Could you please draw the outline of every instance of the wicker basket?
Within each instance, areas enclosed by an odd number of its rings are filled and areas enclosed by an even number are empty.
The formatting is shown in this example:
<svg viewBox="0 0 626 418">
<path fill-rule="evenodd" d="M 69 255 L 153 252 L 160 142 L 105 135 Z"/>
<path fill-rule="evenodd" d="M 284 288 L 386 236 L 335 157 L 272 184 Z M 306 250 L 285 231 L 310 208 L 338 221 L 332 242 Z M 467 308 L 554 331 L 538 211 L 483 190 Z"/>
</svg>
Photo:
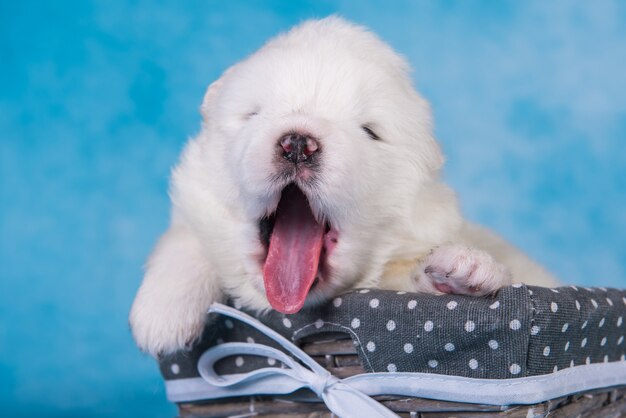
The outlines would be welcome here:
<svg viewBox="0 0 626 418">
<path fill-rule="evenodd" d="M 608 417 L 626 417 L 626 386 L 585 392 L 533 405 L 518 405 L 500 406 L 450 402 L 411 397 L 379 396 L 374 398 L 402 417 L 421 418 L 440 417 L 517 417 L 521 418 L 534 417 L 587 417 L 591 418 Z M 178 405 L 180 418 L 231 417 L 252 417 L 329 418 L 333 415 L 318 398 L 308 391 L 301 391 L 290 396 L 274 397 L 256 396 L 252 397 L 223 399 L 219 401 L 195 403 L 182 403 Z M 365 373 L 351 339 L 309 340 L 300 345 L 305 352 L 337 377 L 342 378 Z"/>
<path fill-rule="evenodd" d="M 473 338 L 465 348 L 458 339 L 457 350 L 442 357 L 436 375 L 418 369 L 428 348 L 425 339 L 409 357 L 416 360 L 415 371 L 427 385 L 417 390 L 400 382 L 404 389 L 396 392 L 376 391 L 371 393 L 389 393 L 420 394 L 429 398 L 389 395 L 371 397 L 401 417 L 626 417 L 626 374 L 625 345 L 626 291 L 606 289 L 572 289 L 510 288 L 500 293 L 497 300 L 455 299 L 453 304 L 445 297 L 418 296 L 422 310 L 416 313 L 414 295 L 398 295 L 384 291 L 346 294 L 341 305 L 350 314 L 346 316 L 331 306 L 328 310 L 304 313 L 288 318 L 274 313 L 264 318 L 266 330 L 260 333 L 244 324 L 223 318 L 207 326 L 206 338 L 194 349 L 160 360 L 170 400 L 178 403 L 180 417 L 329 417 L 334 416 L 313 391 L 302 388 L 287 395 L 259 395 L 268 392 L 287 393 L 260 386 L 251 391 L 216 392 L 212 388 L 200 393 L 188 389 L 187 382 L 204 384 L 202 356 L 225 342 L 234 342 L 240 347 L 250 342 L 264 346 L 273 345 L 266 331 L 283 334 L 281 338 L 294 342 L 309 358 L 310 364 L 319 364 L 339 380 L 357 375 L 355 382 L 372 372 L 393 377 L 394 373 L 381 373 L 390 360 L 402 368 L 401 359 L 394 353 L 391 358 L 381 339 L 376 341 L 376 353 L 386 357 L 383 363 L 364 355 L 364 342 L 375 336 L 364 332 L 380 329 L 380 320 L 386 321 L 392 313 L 408 316 L 410 330 L 424 330 L 425 319 L 438 315 L 449 328 L 441 329 L 442 339 L 436 345 L 458 334 L 458 327 Z M 507 346 L 518 364 L 514 374 L 497 377 L 502 363 L 509 364 L 510 357 L 478 358 L 491 388 L 480 383 L 468 390 L 448 387 L 437 383 L 450 377 L 469 380 L 474 384 L 482 381 L 472 379 L 473 373 L 482 372 L 464 361 L 465 369 L 444 369 L 477 344 L 481 346 L 492 338 L 500 340 L 500 349 Z M 257 364 L 235 352 L 214 363 L 216 374 L 239 376 L 268 363 Z M 335 329 L 322 327 L 322 318 L 327 325 L 349 320 L 354 313 L 374 312 L 378 322 L 362 321 L 357 327 L 363 340 L 354 339 L 354 332 L 346 333 L 346 326 Z M 525 384 L 517 377 L 527 377 L 537 384 L 541 397 L 529 397 L 510 382 Z M 381 331 L 387 335 L 403 336 L 403 344 L 411 333 L 399 323 Z M 485 404 L 446 401 L 442 399 L 484 402 L 493 399 L 493 392 L 501 401 Z M 469 315 L 484 322 L 468 328 L 465 319 Z M 585 383 L 581 386 L 571 385 L 570 376 Z M 550 376 L 558 377 L 557 391 L 547 389 L 556 385 Z M 492 309 L 497 306 L 508 308 L 498 313 Z M 567 334 L 565 350 L 560 339 Z M 432 335 L 432 322 L 425 331 Z M 527 324 L 527 334 L 518 326 Z M 409 314 L 397 307 L 408 306 Z M 390 347 L 397 350 L 397 340 Z M 343 397 L 348 406 L 353 404 Z M 370 303 L 375 296 L 377 303 Z M 492 316 L 480 316 L 485 312 Z"/>
</svg>

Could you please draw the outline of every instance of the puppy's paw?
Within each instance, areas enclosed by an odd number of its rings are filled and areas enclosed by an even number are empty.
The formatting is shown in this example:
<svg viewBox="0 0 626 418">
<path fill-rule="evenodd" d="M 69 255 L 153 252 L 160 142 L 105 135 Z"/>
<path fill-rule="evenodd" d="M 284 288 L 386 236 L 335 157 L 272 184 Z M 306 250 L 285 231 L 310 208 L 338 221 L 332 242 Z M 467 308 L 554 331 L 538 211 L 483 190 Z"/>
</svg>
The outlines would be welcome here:
<svg viewBox="0 0 626 418">
<path fill-rule="evenodd" d="M 132 307 L 129 320 L 134 338 L 141 349 L 153 356 L 165 355 L 190 346 L 201 336 L 206 318 L 206 312 L 211 303 L 221 299 L 219 284 L 202 252 L 202 248 L 197 239 L 185 228 L 180 227 L 176 228 L 172 227 L 162 237 L 147 264 L 146 274 Z"/>
<path fill-rule="evenodd" d="M 179 350 L 191 347 L 200 338 L 205 322 L 206 316 L 203 309 L 199 310 L 184 304 L 170 302 L 166 305 L 154 304 L 147 300 L 139 300 L 135 302 L 129 319 L 133 335 L 140 349 L 155 357 L 172 353 Z"/>
<path fill-rule="evenodd" d="M 505 266 L 495 261 L 491 255 L 481 250 L 457 244 L 440 246 L 434 249 L 419 266 L 416 276 L 417 281 L 424 281 L 418 284 L 419 289 L 438 293 L 482 296 L 494 293 L 502 287 L 511 283 L 511 273 Z"/>
</svg>

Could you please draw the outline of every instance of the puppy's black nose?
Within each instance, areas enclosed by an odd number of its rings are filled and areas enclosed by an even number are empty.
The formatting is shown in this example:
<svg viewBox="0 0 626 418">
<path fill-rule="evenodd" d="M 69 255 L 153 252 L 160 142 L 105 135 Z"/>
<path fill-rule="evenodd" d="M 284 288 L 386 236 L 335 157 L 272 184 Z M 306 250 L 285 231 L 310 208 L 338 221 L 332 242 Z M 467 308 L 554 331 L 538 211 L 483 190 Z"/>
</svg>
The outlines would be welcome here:
<svg viewBox="0 0 626 418">
<path fill-rule="evenodd" d="M 283 157 L 288 160 L 296 164 L 306 161 L 319 150 L 319 144 L 315 139 L 309 136 L 298 133 L 289 133 L 280 138 L 279 143 L 283 150 Z"/>
</svg>

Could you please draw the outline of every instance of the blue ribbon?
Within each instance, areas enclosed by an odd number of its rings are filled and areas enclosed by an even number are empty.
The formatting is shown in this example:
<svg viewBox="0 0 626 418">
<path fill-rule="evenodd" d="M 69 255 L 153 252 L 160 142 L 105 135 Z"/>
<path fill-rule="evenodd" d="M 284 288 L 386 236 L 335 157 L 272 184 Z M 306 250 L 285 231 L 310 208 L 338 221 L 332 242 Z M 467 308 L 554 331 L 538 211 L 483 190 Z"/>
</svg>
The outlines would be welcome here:
<svg viewBox="0 0 626 418">
<path fill-rule="evenodd" d="M 334 376 L 294 344 L 275 331 L 248 315 L 237 310 L 215 302 L 209 309 L 209 313 L 218 313 L 241 321 L 257 329 L 275 341 L 308 367 L 305 367 L 283 352 L 272 347 L 254 343 L 224 343 L 211 348 L 202 355 L 198 362 L 198 370 L 202 378 L 210 384 L 227 390 L 230 388 L 237 392 L 249 386 L 254 386 L 256 393 L 263 394 L 265 389 L 267 393 L 288 392 L 303 388 L 307 388 L 313 391 L 335 415 L 344 418 L 378 417 L 383 418 L 398 417 L 395 413 L 346 382 Z M 237 355 L 256 355 L 274 359 L 283 363 L 286 368 L 270 367 L 258 369 L 247 373 L 220 375 L 215 372 L 214 364 L 223 358 Z"/>
</svg>

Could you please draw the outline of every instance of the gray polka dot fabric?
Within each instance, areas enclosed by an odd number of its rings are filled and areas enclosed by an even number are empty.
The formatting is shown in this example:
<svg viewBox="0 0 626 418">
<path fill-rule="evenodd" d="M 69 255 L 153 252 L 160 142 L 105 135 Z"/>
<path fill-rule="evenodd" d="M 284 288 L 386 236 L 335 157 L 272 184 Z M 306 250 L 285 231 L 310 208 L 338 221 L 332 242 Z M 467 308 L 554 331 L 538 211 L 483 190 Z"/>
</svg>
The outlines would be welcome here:
<svg viewBox="0 0 626 418">
<path fill-rule="evenodd" d="M 294 342 L 322 333 L 343 333 L 350 337 L 367 372 L 422 372 L 475 378 L 504 379 L 549 374 L 565 368 L 595 363 L 624 361 L 626 350 L 624 319 L 626 315 L 626 291 L 617 289 L 566 287 L 551 289 L 521 285 L 503 288 L 494 298 L 479 298 L 450 295 L 439 296 L 367 289 L 358 290 L 339 296 L 324 306 L 302 311 L 295 315 L 284 315 L 274 311 L 257 318 Z M 214 317 L 209 319 L 202 341 L 191 349 L 160 359 L 161 372 L 166 380 L 197 377 L 197 360 L 206 349 L 222 342 L 254 342 L 277 347 L 272 341 L 261 333 L 234 320 Z M 244 372 L 261 367 L 280 366 L 273 360 L 248 356 L 238 356 L 222 360 L 216 367 L 219 373 Z"/>
<path fill-rule="evenodd" d="M 569 367 L 595 363 L 625 361 L 626 348 L 624 338 L 626 327 L 623 322 L 626 315 L 626 292 L 614 289 L 598 288 L 580 288 L 572 286 L 554 289 L 528 288 L 533 312 L 527 363 L 529 368 L 528 375 L 538 375 L 545 374 Z"/>
</svg>

